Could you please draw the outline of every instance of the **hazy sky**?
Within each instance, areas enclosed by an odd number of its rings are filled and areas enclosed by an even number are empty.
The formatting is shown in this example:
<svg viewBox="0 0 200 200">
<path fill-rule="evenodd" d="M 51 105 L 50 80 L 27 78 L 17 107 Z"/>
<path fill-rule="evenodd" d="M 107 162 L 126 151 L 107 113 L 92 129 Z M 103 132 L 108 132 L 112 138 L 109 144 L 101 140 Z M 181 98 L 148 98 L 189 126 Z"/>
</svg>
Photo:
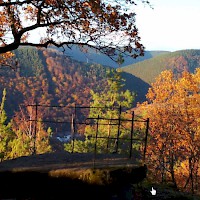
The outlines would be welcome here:
<svg viewBox="0 0 200 200">
<path fill-rule="evenodd" d="M 173 51 L 187 49 L 200 49 L 200 0 L 149 0 L 152 5 L 154 9 L 140 4 L 139 6 L 135 7 L 137 15 L 136 18 L 136 23 L 140 33 L 141 39 L 142 44 L 146 47 L 146 50 L 166 50 Z"/>
</svg>

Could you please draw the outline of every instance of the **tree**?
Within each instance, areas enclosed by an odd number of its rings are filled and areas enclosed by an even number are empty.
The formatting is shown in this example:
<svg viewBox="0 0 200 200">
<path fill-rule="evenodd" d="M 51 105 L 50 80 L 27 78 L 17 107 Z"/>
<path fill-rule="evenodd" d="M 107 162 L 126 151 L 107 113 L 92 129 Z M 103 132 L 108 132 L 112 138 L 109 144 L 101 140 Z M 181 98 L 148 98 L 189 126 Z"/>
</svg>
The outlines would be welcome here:
<svg viewBox="0 0 200 200">
<path fill-rule="evenodd" d="M 86 45 L 96 49 L 112 58 L 120 52 L 125 52 L 134 57 L 143 55 L 144 51 L 144 46 L 140 43 L 140 39 L 135 22 L 135 13 L 131 11 L 136 4 L 134 0 L 113 0 L 112 3 L 110 1 L 96 0 L 84 0 L 80 1 L 70 0 L 34 0 L 6 1 L 0 0 L 0 13 L 1 17 L 0 24 L 0 55 L 16 49 L 20 46 L 26 46 L 47 47 L 50 45 L 61 47 L 77 44 L 82 46 Z M 34 37 L 34 42 L 30 36 L 35 34 L 35 30 L 40 31 L 41 34 L 38 34 L 38 38 Z M 140 2 L 149 4 L 149 1 L 142 1 Z M 43 37 L 39 37 L 42 33 Z"/>
<path fill-rule="evenodd" d="M 149 104 L 146 102 L 138 107 L 141 109 L 144 108 L 150 120 L 150 139 L 148 145 L 148 156 L 149 168 L 153 170 L 153 172 L 157 179 L 164 182 L 170 179 L 174 184 L 180 188 L 186 188 L 194 192 L 199 184 L 198 178 L 200 175 L 199 171 L 200 155 L 200 134 L 199 130 L 200 122 L 200 113 L 199 109 L 200 103 L 200 71 L 199 67 L 193 75 L 186 71 L 182 72 L 180 76 L 178 76 L 170 70 L 163 71 L 152 85 L 147 94 Z"/>
<path fill-rule="evenodd" d="M 42 114 L 41 111 L 37 111 L 37 120 L 36 117 L 36 109 L 33 102 L 30 106 L 31 99 L 28 99 L 29 104 L 28 105 L 24 105 L 19 107 L 19 111 L 15 113 L 15 116 L 12 121 L 12 128 L 16 135 L 16 139 L 10 144 L 12 150 L 11 155 L 12 153 L 12 157 L 17 157 L 22 155 L 39 154 L 52 151 L 51 150 L 50 141 L 49 141 L 51 133 L 50 128 L 45 128 L 44 123 L 42 123 L 42 116 L 45 112 L 44 109 Z"/>
<path fill-rule="evenodd" d="M 119 69 L 124 62 L 124 59 L 122 54 L 120 53 L 117 60 L 118 66 Z"/>
<path fill-rule="evenodd" d="M 6 98 L 6 89 L 4 89 L 3 92 L 1 104 L 0 109 L 0 159 L 1 161 L 6 159 L 8 157 L 9 147 L 9 142 L 13 139 L 14 135 L 11 129 L 11 124 L 9 123 L 7 123 L 7 117 L 6 113 L 4 109 Z"/>
<path fill-rule="evenodd" d="M 12 69 L 16 69 L 18 63 L 14 60 L 13 59 L 14 54 L 11 52 L 5 52 L 7 53 L 0 54 L 0 66 L 8 66 L 12 68 Z"/>
<path fill-rule="evenodd" d="M 98 116 L 102 118 L 108 119 L 109 120 L 99 120 L 99 124 L 104 124 L 104 125 L 99 125 L 98 130 L 98 136 L 103 137 L 117 137 L 117 134 L 119 133 L 121 137 L 127 137 L 127 134 L 130 134 L 130 132 L 121 130 L 118 132 L 119 129 L 116 125 L 112 125 L 114 122 L 109 119 L 113 118 L 117 119 L 125 117 L 125 111 L 119 110 L 120 106 L 125 109 L 131 108 L 134 98 L 134 94 L 129 91 L 130 90 L 123 91 L 123 81 L 124 81 L 121 77 L 121 71 L 115 71 L 114 69 L 110 69 L 107 74 L 108 79 L 107 80 L 107 86 L 102 90 L 97 91 L 91 90 L 92 100 L 90 105 L 90 109 L 89 118 L 94 118 L 94 122 L 98 122 L 97 121 Z M 96 125 L 88 125 L 85 130 L 85 141 L 76 141 L 75 147 L 74 151 L 79 152 L 93 152 L 95 143 Z M 108 140 L 104 139 L 98 139 L 98 149 L 97 151 L 101 153 L 105 151 L 106 147 L 109 146 L 109 152 L 114 152 L 116 149 L 116 140 L 112 140 L 108 145 Z M 71 144 L 65 144 L 65 150 L 71 151 Z M 106 123 L 109 125 L 105 126 L 105 124 Z"/>
</svg>

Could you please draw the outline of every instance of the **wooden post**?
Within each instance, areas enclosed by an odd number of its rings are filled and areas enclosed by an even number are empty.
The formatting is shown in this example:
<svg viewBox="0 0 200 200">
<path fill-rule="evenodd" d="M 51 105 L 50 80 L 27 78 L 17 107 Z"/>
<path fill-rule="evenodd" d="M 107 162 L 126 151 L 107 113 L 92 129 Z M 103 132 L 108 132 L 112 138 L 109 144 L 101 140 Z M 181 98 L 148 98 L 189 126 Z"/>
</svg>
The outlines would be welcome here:
<svg viewBox="0 0 200 200">
<path fill-rule="evenodd" d="M 149 124 L 149 118 L 147 118 L 146 123 L 147 123 L 146 128 L 145 135 L 144 144 L 145 142 L 144 146 L 145 144 L 144 148 L 143 161 L 144 163 L 145 161 L 145 160 L 147 145 L 148 134 Z"/>
<path fill-rule="evenodd" d="M 76 133 L 76 116 L 77 108 L 75 103 L 74 110 L 74 116 L 72 113 L 72 127 L 73 125 L 72 129 L 73 133 L 72 138 L 72 152 L 71 153 L 75 152 L 74 151 L 74 143 L 75 137 L 74 137 Z"/>
<path fill-rule="evenodd" d="M 119 152 L 118 151 L 119 140 L 120 132 L 121 118 L 121 104 L 119 108 L 119 112 L 118 125 L 118 130 L 116 142 L 116 149 L 115 153 Z"/>
<path fill-rule="evenodd" d="M 108 153 L 109 144 L 110 136 L 110 119 L 108 122 L 108 131 L 107 142 L 106 153 Z"/>
<path fill-rule="evenodd" d="M 96 132 L 95 141 L 94 154 L 94 160 L 93 165 L 95 168 L 95 163 L 97 150 L 97 146 L 98 134 L 99 118 L 99 114 L 98 116 L 96 126 Z"/>
<path fill-rule="evenodd" d="M 32 152 L 34 156 L 36 153 L 36 143 L 37 129 L 38 114 L 38 104 L 36 100 L 35 107 L 35 121 L 34 119 L 35 123 L 35 126 L 33 140 L 33 152 Z"/>
<path fill-rule="evenodd" d="M 132 156 L 132 151 L 133 137 L 133 133 L 134 127 L 133 129 L 134 123 L 134 110 L 132 113 L 131 126 L 131 134 L 130 147 L 130 151 L 129 158 L 133 157 Z"/>
<path fill-rule="evenodd" d="M 75 122 L 74 116 L 72 113 L 71 129 L 71 133 L 72 143 L 72 149 L 71 153 L 75 152 L 74 151 L 74 139 L 75 129 L 75 125 L 74 120 Z"/>
</svg>

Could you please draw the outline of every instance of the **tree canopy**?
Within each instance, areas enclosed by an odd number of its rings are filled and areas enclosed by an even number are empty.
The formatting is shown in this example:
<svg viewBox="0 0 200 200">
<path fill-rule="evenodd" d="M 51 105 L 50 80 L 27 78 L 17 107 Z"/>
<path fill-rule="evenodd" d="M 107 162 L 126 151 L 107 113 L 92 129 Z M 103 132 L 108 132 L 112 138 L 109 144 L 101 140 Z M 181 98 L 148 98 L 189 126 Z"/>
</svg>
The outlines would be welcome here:
<svg viewBox="0 0 200 200">
<path fill-rule="evenodd" d="M 125 130 L 119 129 L 119 126 L 114 125 L 111 119 L 123 118 L 125 117 L 125 111 L 121 112 L 121 108 L 119 111 L 119 107 L 122 106 L 127 111 L 132 105 L 134 98 L 134 94 L 128 90 L 122 91 L 124 81 L 121 76 L 121 71 L 112 69 L 107 71 L 107 86 L 99 91 L 95 92 L 95 91 L 91 89 L 92 101 L 90 104 L 90 109 L 89 118 L 94 118 L 95 123 L 99 122 L 98 115 L 101 119 L 98 128 L 98 135 L 103 138 L 98 138 L 97 144 L 98 148 L 97 153 L 109 152 L 110 153 L 115 151 L 116 147 L 116 141 L 118 140 L 109 139 L 115 137 L 118 132 L 122 136 L 127 138 L 130 133 Z M 96 131 L 96 123 L 95 125 L 95 127 L 93 123 L 85 127 L 85 133 L 84 131 L 85 141 L 77 140 L 75 146 L 74 144 L 75 149 L 73 149 L 76 152 L 93 152 L 96 141 L 95 135 L 97 130 Z M 64 146 L 66 151 L 72 151 L 72 144 L 67 142 Z M 106 137 L 108 140 L 105 140 Z M 106 126 L 106 122 L 108 125 Z M 122 149 L 119 150 L 122 151 Z"/>
<path fill-rule="evenodd" d="M 189 190 L 194 193 L 199 189 L 199 178 L 194 178 L 200 175 L 199 169 L 200 157 L 200 112 L 199 108 L 200 104 L 200 68 L 197 68 L 194 74 L 184 71 L 180 74 L 176 74 L 171 70 L 164 71 L 158 76 L 146 95 L 149 103 L 145 102 L 143 104 L 144 108 L 140 105 L 141 112 L 143 110 L 146 115 L 150 118 L 150 131 L 148 145 L 147 149 L 149 170 L 153 172 L 153 176 L 155 176 L 158 181 L 165 182 L 170 180 L 177 188 Z"/>
<path fill-rule="evenodd" d="M 79 1 L 75 0 L 0 0 L 0 13 L 1 17 L 0 22 L 0 55 L 16 49 L 21 46 L 25 46 L 48 47 L 49 45 L 53 45 L 57 47 L 69 47 L 75 44 L 92 47 L 113 58 L 121 52 L 127 53 L 132 56 L 135 57 L 143 55 L 144 51 L 144 47 L 141 43 L 137 28 L 135 22 L 135 18 L 134 5 L 135 7 L 137 2 L 150 4 L 148 1 L 138 0 L 114 0 L 110 1 L 104 0 L 83 0 Z"/>
</svg>

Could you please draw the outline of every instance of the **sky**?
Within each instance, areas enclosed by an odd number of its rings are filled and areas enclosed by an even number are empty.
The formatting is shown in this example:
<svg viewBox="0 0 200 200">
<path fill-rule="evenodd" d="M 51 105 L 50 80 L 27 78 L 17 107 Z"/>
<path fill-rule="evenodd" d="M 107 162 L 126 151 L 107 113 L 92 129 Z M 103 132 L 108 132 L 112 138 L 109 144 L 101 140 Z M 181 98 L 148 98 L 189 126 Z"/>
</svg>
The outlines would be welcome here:
<svg viewBox="0 0 200 200">
<path fill-rule="evenodd" d="M 133 9 L 136 9 L 136 24 L 141 38 L 141 42 L 145 47 L 146 50 L 161 50 L 174 51 L 188 49 L 200 49 L 200 0 L 149 0 L 153 8 L 153 9 L 146 5 L 139 4 Z"/>
</svg>

